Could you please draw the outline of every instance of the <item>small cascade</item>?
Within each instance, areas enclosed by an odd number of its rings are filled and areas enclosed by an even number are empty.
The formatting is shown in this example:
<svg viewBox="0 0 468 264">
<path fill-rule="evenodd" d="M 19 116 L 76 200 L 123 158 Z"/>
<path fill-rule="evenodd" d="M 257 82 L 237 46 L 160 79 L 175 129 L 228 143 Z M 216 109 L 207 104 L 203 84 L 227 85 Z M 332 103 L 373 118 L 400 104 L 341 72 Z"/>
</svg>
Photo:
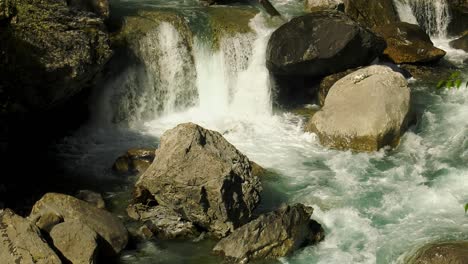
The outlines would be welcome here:
<svg viewBox="0 0 468 264">
<path fill-rule="evenodd" d="M 443 38 L 447 37 L 447 28 L 450 21 L 450 12 L 447 0 L 394 0 L 397 10 L 401 20 L 409 23 L 418 24 L 432 37 L 439 38 Z"/>
</svg>

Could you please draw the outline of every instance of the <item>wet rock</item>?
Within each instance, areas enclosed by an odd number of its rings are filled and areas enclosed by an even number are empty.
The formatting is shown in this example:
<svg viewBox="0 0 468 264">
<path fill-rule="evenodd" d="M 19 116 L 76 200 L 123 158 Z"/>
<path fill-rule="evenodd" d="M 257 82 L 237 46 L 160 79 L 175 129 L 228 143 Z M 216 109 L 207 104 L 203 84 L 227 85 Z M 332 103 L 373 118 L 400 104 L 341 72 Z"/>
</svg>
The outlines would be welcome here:
<svg viewBox="0 0 468 264">
<path fill-rule="evenodd" d="M 126 173 L 141 173 L 145 171 L 149 167 L 153 161 L 155 157 L 155 149 L 140 149 L 134 148 L 129 150 L 123 155 L 118 158 L 115 162 L 113 166 L 113 170 L 119 173 L 125 174 Z"/>
<path fill-rule="evenodd" d="M 96 259 L 98 252 L 98 236 L 91 228 L 77 220 L 72 220 L 55 225 L 49 234 L 55 248 L 62 254 L 65 259 L 74 264 L 89 264 L 96 263 Z"/>
<path fill-rule="evenodd" d="M 159 205 L 167 207 L 181 214 L 187 220 L 219 237 L 223 237 L 251 219 L 253 209 L 259 204 L 261 187 L 258 177 L 252 175 L 252 167 L 247 157 L 241 153 L 232 145 L 224 139 L 220 133 L 205 129 L 193 123 L 185 123 L 165 132 L 161 138 L 161 143 L 156 152 L 157 159 L 140 178 L 136 184 L 139 194 L 150 193 Z"/>
<path fill-rule="evenodd" d="M 375 151 L 387 145 L 396 146 L 408 123 L 410 108 L 410 92 L 405 79 L 402 75 L 385 66 L 375 65 L 358 70 L 346 76 L 335 83 L 330 90 L 325 100 L 324 107 L 316 113 L 307 125 L 306 130 L 317 134 L 322 144 L 329 147 L 340 149 L 349 149 L 357 151 Z"/>
<path fill-rule="evenodd" d="M 127 210 L 128 215 L 135 220 L 141 221 L 154 235 L 161 239 L 169 239 L 193 237 L 197 236 L 198 232 L 195 226 L 191 222 L 184 220 L 180 214 L 164 206 L 148 206 L 141 204 L 133 204 L 128 207 Z M 142 231 L 147 235 L 147 232 L 144 228 Z"/>
<path fill-rule="evenodd" d="M 446 52 L 434 46 L 428 35 L 417 25 L 411 24 L 404 22 L 399 22 L 378 27 L 374 29 L 375 32 L 384 38 L 387 44 L 387 47 L 384 51 L 384 55 L 396 64 L 407 63 L 428 63 L 437 61 L 445 56 Z"/>
<path fill-rule="evenodd" d="M 25 263 L 48 264 L 58 264 L 62 263 L 59 258 L 42 237 L 38 228 L 28 220 L 17 215 L 9 209 L 0 210 L 0 259 L 2 263 Z"/>
<path fill-rule="evenodd" d="M 343 0 L 307 0 L 303 3 L 305 3 L 305 9 L 308 11 L 313 12 L 327 10 L 337 10 L 344 11 L 344 4 Z"/>
<path fill-rule="evenodd" d="M 466 32 L 465 32 L 463 36 L 457 39 L 453 40 L 449 43 L 452 48 L 464 50 L 466 52 L 468 52 L 468 31 Z"/>
<path fill-rule="evenodd" d="M 54 213 L 60 216 L 66 222 L 73 220 L 78 220 L 92 229 L 99 235 L 103 244 L 101 245 L 105 254 L 110 255 L 114 255 L 119 253 L 126 246 L 128 238 L 127 231 L 122 223 L 117 217 L 106 211 L 98 208 L 89 203 L 67 195 L 55 193 L 47 193 L 38 201 L 34 204 L 30 217 L 32 219 L 40 219 L 44 214 Z"/>
<path fill-rule="evenodd" d="M 105 202 L 101 194 L 88 190 L 80 190 L 75 197 L 79 199 L 87 202 L 91 204 L 100 209 L 105 209 Z"/>
<path fill-rule="evenodd" d="M 398 22 L 400 21 L 392 0 L 375 0 L 371 1 L 363 0 L 345 0 L 345 12 L 349 17 L 363 25 L 369 28 L 373 28 L 377 26 L 381 26 L 387 24 Z"/>
<path fill-rule="evenodd" d="M 455 264 L 468 264 L 468 241 L 458 241 L 456 242 L 451 242 L 439 243 L 427 245 L 418 250 L 414 256 L 410 257 L 405 263 L 412 264 L 446 264 L 450 263 Z"/>
<path fill-rule="evenodd" d="M 108 18 L 110 13 L 109 5 L 109 1 L 107 0 L 68 0 L 68 5 L 79 10 L 81 10 L 95 13 L 99 16 L 106 18 Z"/>
<path fill-rule="evenodd" d="M 436 83 L 441 80 L 446 80 L 453 72 L 457 70 L 456 67 L 443 67 L 440 65 L 433 66 L 431 65 L 419 65 L 407 64 L 403 64 L 399 66 L 405 70 L 409 72 L 412 77 L 420 81 L 431 82 Z"/>
<path fill-rule="evenodd" d="M 222 240 L 214 247 L 213 251 L 226 257 L 232 261 L 242 263 L 246 263 L 255 259 L 272 259 L 286 256 L 303 246 L 316 243 L 322 240 L 324 236 L 324 231 L 318 223 L 310 219 L 313 209 L 301 204 L 297 204 L 292 206 L 286 206 L 274 212 L 262 215 L 251 222 L 237 229 L 230 235 Z"/>
</svg>

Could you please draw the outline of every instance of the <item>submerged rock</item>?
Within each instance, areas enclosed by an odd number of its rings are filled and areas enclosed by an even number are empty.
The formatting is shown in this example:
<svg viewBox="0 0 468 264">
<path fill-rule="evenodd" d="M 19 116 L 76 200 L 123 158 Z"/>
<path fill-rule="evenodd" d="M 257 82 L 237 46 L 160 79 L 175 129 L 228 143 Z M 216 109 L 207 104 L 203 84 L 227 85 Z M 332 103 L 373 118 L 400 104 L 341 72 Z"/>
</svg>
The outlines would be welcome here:
<svg viewBox="0 0 468 264">
<path fill-rule="evenodd" d="M 59 258 L 42 237 L 38 228 L 28 220 L 17 215 L 9 209 L 0 210 L 0 259 L 2 263 L 25 263 L 48 264 L 58 264 L 62 263 Z"/>
<path fill-rule="evenodd" d="M 460 38 L 450 41 L 450 43 L 449 43 L 452 48 L 464 50 L 466 52 L 468 52 L 468 31 L 466 31 Z"/>
<path fill-rule="evenodd" d="M 304 246 L 316 243 L 322 240 L 324 236 L 324 232 L 320 224 L 310 219 L 313 209 L 301 204 L 297 204 L 292 206 L 286 206 L 274 212 L 262 215 L 251 222 L 237 229 L 230 235 L 220 241 L 213 249 L 215 253 L 220 254 L 235 262 L 246 263 L 252 260 L 259 259 L 269 259 L 283 257 Z"/>
<path fill-rule="evenodd" d="M 155 149 L 140 149 L 134 148 L 129 150 L 123 155 L 118 158 L 115 162 L 113 166 L 113 170 L 119 173 L 141 173 L 145 171 L 149 167 L 153 161 L 155 157 Z"/>
<path fill-rule="evenodd" d="M 306 130 L 317 134 L 322 144 L 336 149 L 351 149 L 357 151 L 375 151 L 387 145 L 396 146 L 408 123 L 410 108 L 410 91 L 402 74 L 395 72 L 390 68 L 385 66 L 376 65 L 367 67 L 349 74 L 335 83 L 330 90 L 325 100 L 324 107 L 312 117 L 311 121 L 307 125 Z"/>
<path fill-rule="evenodd" d="M 374 29 L 375 32 L 384 38 L 387 44 L 387 47 L 384 51 L 384 55 L 396 64 L 407 63 L 426 63 L 438 61 L 445 56 L 446 52 L 434 46 L 428 35 L 417 25 L 411 24 L 404 22 L 399 22 L 378 27 Z"/>
<path fill-rule="evenodd" d="M 59 250 L 65 259 L 74 264 L 91 264 L 96 263 L 96 259 L 98 252 L 98 236 L 91 228 L 77 220 L 69 220 L 71 221 L 64 222 L 54 226 L 49 234 L 53 244 L 56 249 Z"/>
<path fill-rule="evenodd" d="M 252 167 L 247 157 L 241 153 L 232 145 L 224 139 L 220 133 L 205 129 L 193 123 L 185 123 L 165 132 L 161 138 L 161 143 L 156 152 L 157 158 L 144 174 L 140 178 L 136 184 L 137 194 L 151 194 L 159 205 L 167 207 L 179 213 L 187 220 L 219 237 L 225 236 L 251 219 L 253 209 L 259 204 L 261 187 L 259 179 L 252 174 Z"/>
<path fill-rule="evenodd" d="M 354 20 L 369 28 L 373 28 L 377 26 L 381 26 L 387 24 L 394 23 L 400 21 L 394 5 L 392 0 L 374 0 L 370 1 L 366 0 L 345 0 L 345 13 Z"/>
<path fill-rule="evenodd" d="M 414 256 L 410 257 L 405 263 L 412 264 L 449 264 L 447 263 L 456 264 L 468 264 L 468 241 L 458 241 L 456 242 L 451 242 L 439 243 L 427 245 L 418 250 Z"/>
<path fill-rule="evenodd" d="M 151 231 L 151 233 L 161 239 L 169 239 L 193 237 L 197 236 L 198 232 L 195 226 L 191 222 L 184 220 L 182 216 L 176 212 L 164 206 L 148 206 L 141 204 L 136 204 L 128 206 L 127 211 L 128 215 L 132 218 L 139 221 L 144 222 L 144 226 Z M 145 228 L 140 229 L 145 236 L 148 236 Z"/>
<path fill-rule="evenodd" d="M 52 213 L 61 217 L 65 223 L 74 220 L 78 220 L 92 229 L 99 235 L 103 244 L 101 245 L 106 255 L 114 255 L 119 253 L 126 246 L 128 238 L 127 230 L 118 218 L 105 210 L 99 209 L 89 203 L 67 195 L 55 193 L 47 193 L 38 201 L 34 205 L 31 213 L 30 218 L 36 221 L 40 221 L 45 215 Z"/>
</svg>

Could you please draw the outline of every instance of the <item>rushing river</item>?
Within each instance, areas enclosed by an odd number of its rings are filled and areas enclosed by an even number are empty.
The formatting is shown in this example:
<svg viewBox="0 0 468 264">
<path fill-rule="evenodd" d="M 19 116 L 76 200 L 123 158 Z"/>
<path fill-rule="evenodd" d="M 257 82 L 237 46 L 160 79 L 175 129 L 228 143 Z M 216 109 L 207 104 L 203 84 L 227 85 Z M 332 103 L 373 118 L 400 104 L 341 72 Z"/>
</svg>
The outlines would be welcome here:
<svg viewBox="0 0 468 264">
<path fill-rule="evenodd" d="M 304 117 L 273 109 L 270 77 L 265 66 L 265 53 L 268 37 L 281 22 L 271 20 L 258 13 L 250 22 L 251 32 L 221 39 L 218 50 L 214 50 L 201 35 L 194 34 L 193 47 L 184 49 L 181 34 L 176 27 L 168 23 L 161 23 L 142 43 L 146 82 L 134 82 L 138 69 L 130 69 L 103 88 L 94 100 L 95 118 L 72 137 L 64 139 L 58 146 L 70 174 L 91 179 L 99 190 L 105 192 L 112 208 L 119 214 L 129 196 L 132 181 L 113 176 L 109 169 L 116 157 L 131 147 L 157 146 L 159 137 L 164 131 L 184 122 L 193 122 L 222 133 L 225 138 L 251 159 L 269 170 L 271 174 L 262 179 L 265 186 L 261 208 L 268 210 L 282 203 L 300 202 L 315 207 L 313 218 L 322 224 L 326 231 L 326 239 L 316 246 L 310 246 L 279 262 L 293 264 L 334 263 L 404 263 L 404 256 L 427 242 L 460 239 L 468 239 L 468 219 L 463 209 L 468 197 L 468 88 L 436 91 L 434 85 L 418 80 L 410 80 L 413 108 L 418 115 L 418 122 L 405 133 L 399 146 L 395 150 L 384 149 L 374 153 L 356 153 L 332 150 L 322 147 L 314 134 L 303 133 Z M 210 249 L 215 243 L 209 240 L 201 242 L 181 241 L 164 242 L 160 241 L 146 242 L 122 254 L 121 263 L 220 263 L 222 259 L 211 255 Z M 137 1 L 114 3 L 120 6 L 174 8 L 186 15 L 188 20 L 203 15 L 193 1 Z M 457 64 L 467 58 L 467 54 L 448 48 L 446 37 L 436 29 L 431 29 L 437 44 L 449 52 L 446 58 Z M 292 0 L 271 1 L 284 13 L 290 15 L 299 14 L 303 6 Z M 120 112 L 127 111 L 125 120 L 116 125 L 111 123 L 116 106 Z M 151 60 L 151 52 L 158 52 L 157 59 Z M 401 10 L 410 10 L 409 6 L 400 6 Z M 156 110 L 152 106 L 157 103 L 162 105 Z M 138 87 L 124 84 L 139 83 Z"/>
</svg>

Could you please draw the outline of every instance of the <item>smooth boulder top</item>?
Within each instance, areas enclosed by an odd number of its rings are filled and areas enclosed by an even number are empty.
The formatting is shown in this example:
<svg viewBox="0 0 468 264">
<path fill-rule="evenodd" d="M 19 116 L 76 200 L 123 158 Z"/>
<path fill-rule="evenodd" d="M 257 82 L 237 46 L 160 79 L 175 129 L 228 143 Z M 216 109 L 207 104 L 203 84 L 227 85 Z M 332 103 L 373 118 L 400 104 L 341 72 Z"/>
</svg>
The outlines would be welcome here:
<svg viewBox="0 0 468 264">
<path fill-rule="evenodd" d="M 145 195 L 149 192 L 159 205 L 167 207 L 181 214 L 185 219 L 207 230 L 217 237 L 223 237 L 251 219 L 254 208 L 258 205 L 260 198 L 261 185 L 258 177 L 253 175 L 249 159 L 223 138 L 220 133 L 206 129 L 193 123 L 185 123 L 167 131 L 162 135 L 160 146 L 156 152 L 157 158 L 136 183 L 136 193 Z"/>
<path fill-rule="evenodd" d="M 334 11 L 319 11 L 292 19 L 291 21 L 283 25 L 272 34 L 268 43 L 266 60 L 268 69 L 273 73 L 279 75 L 304 75 L 310 77 L 319 77 L 368 64 L 378 57 L 385 48 L 385 42 L 370 31 L 362 27 L 342 13 Z"/>
<path fill-rule="evenodd" d="M 337 81 L 329 91 L 324 103 L 324 107 L 314 115 L 308 124 L 306 130 L 317 134 L 323 145 L 343 150 L 350 149 L 357 151 L 375 151 L 386 145 L 396 145 L 407 124 L 410 110 L 410 91 L 403 75 L 386 66 L 374 65 L 356 71 Z"/>
</svg>

